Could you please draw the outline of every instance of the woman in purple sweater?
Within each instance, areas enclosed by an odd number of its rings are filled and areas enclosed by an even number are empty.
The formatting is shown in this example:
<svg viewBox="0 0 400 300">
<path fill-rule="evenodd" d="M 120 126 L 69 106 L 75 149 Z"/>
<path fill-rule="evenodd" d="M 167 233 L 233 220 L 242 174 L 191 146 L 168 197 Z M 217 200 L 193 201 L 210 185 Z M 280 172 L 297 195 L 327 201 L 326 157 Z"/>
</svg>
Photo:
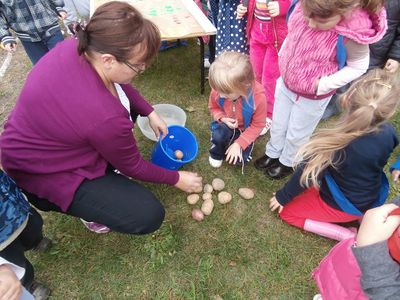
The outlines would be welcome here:
<svg viewBox="0 0 400 300">
<path fill-rule="evenodd" d="M 160 43 L 160 34 L 154 24 L 147 20 L 133 7 L 123 2 L 108 2 L 97 9 L 85 29 L 78 28 L 78 38 L 64 41 L 40 60 L 30 72 L 14 109 L 10 115 L 0 139 L 1 162 L 5 170 L 26 192 L 31 203 L 41 210 L 53 210 L 84 219 L 90 227 L 98 232 L 114 231 L 131 234 L 143 234 L 152 232 L 158 229 L 164 219 L 164 210 L 158 199 L 146 188 L 127 177 L 148 182 L 169 184 L 190 193 L 201 186 L 201 178 L 196 173 L 167 170 L 154 165 L 141 157 L 132 133 L 134 122 L 137 115 L 147 116 L 157 136 L 168 133 L 166 125 L 153 110 L 152 106 L 129 84 L 135 76 L 143 72 L 157 53 Z M 114 173 L 115 168 L 124 175 Z"/>
</svg>

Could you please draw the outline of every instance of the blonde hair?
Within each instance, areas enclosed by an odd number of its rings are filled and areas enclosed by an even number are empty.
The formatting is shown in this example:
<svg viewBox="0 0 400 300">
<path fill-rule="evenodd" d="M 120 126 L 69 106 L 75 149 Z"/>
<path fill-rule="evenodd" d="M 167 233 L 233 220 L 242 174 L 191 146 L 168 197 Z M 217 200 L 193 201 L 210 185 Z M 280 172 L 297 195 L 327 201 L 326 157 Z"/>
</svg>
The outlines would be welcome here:
<svg viewBox="0 0 400 300">
<path fill-rule="evenodd" d="M 380 10 L 383 6 L 385 0 L 301 0 L 301 3 L 304 14 L 309 17 L 314 17 L 327 18 L 331 17 L 335 15 L 343 15 L 358 6 L 364 9 L 370 13 L 375 13 Z"/>
<path fill-rule="evenodd" d="M 395 113 L 400 101 L 400 82 L 399 75 L 390 73 L 381 69 L 373 69 L 353 84 L 346 93 L 342 95 L 340 100 L 345 112 L 340 120 L 327 129 L 322 129 L 316 132 L 308 143 L 301 147 L 296 158 L 297 161 L 302 158 L 305 163 L 303 172 L 300 181 L 302 185 L 308 187 L 312 186 L 319 187 L 318 177 L 324 169 L 330 166 L 336 168 L 343 158 L 339 151 L 343 149 L 351 142 L 359 137 L 379 130 L 380 125 L 392 117 Z"/>
<path fill-rule="evenodd" d="M 233 52 L 225 51 L 212 64 L 209 70 L 209 83 L 211 87 L 218 92 L 226 94 L 237 93 L 242 96 L 246 96 L 254 80 L 254 73 L 248 55 L 237 52 Z"/>
</svg>

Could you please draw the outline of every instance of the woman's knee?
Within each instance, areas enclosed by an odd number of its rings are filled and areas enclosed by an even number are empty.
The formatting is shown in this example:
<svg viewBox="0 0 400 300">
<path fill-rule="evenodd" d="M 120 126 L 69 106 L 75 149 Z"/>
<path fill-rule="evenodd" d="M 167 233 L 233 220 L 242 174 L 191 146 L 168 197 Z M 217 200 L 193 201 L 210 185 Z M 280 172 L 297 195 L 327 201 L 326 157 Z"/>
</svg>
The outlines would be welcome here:
<svg viewBox="0 0 400 300">
<path fill-rule="evenodd" d="M 155 231 L 160 228 L 165 216 L 165 209 L 155 196 L 154 199 L 145 201 L 146 204 L 140 209 L 140 213 L 136 212 L 134 217 L 129 220 L 122 221 L 114 230 L 124 233 L 129 234 L 147 234 Z"/>
</svg>

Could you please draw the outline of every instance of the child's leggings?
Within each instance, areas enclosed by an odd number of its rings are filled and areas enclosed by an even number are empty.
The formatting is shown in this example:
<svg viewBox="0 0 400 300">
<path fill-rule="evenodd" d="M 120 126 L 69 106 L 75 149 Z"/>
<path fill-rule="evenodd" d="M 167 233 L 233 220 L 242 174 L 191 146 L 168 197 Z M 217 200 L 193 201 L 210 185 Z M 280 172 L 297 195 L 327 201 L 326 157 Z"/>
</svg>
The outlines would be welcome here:
<svg viewBox="0 0 400 300">
<path fill-rule="evenodd" d="M 278 158 L 283 165 L 291 167 L 294 165 L 294 160 L 299 148 L 307 142 L 318 124 L 330 100 L 331 96 L 318 100 L 310 99 L 302 97 L 287 89 L 281 76 L 277 81 L 275 96 L 275 102 L 272 126 L 270 131 L 271 137 L 267 144 L 265 154 L 272 158 Z"/>
<path fill-rule="evenodd" d="M 318 191 L 314 188 L 309 188 L 295 198 L 285 206 L 280 214 L 281 219 L 293 226 L 303 229 L 306 219 L 323 222 L 336 223 L 344 223 L 360 219 L 362 217 L 349 214 L 333 208 L 331 207 L 322 200 Z"/>
<path fill-rule="evenodd" d="M 267 101 L 267 116 L 272 119 L 276 81 L 280 75 L 278 63 L 278 54 L 279 48 L 283 41 L 283 40 L 287 33 L 287 28 L 274 28 L 275 24 L 271 21 L 267 22 L 261 22 L 255 18 L 251 28 L 250 49 L 250 58 L 253 68 L 255 74 L 256 80 L 262 84 L 265 90 L 265 94 Z M 277 45 L 274 44 L 277 40 Z"/>
</svg>

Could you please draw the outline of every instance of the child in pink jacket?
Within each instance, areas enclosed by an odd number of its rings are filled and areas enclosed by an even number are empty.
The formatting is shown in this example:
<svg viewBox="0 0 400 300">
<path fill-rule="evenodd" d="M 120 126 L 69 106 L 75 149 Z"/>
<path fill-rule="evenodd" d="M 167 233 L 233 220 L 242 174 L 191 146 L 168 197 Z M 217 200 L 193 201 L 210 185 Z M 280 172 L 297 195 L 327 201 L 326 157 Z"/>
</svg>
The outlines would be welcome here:
<svg viewBox="0 0 400 300">
<path fill-rule="evenodd" d="M 237 18 L 242 19 L 247 12 L 247 19 L 246 32 L 250 47 L 250 57 L 256 78 L 256 80 L 264 86 L 267 103 L 267 109 L 266 130 L 263 132 L 266 133 L 272 124 L 272 119 L 276 81 L 280 75 L 278 63 L 278 53 L 283 42 L 287 34 L 287 26 L 285 17 L 291 2 L 290 0 L 279 0 L 275 1 L 263 0 L 249 0 L 247 7 L 241 3 L 237 8 Z"/>
</svg>

